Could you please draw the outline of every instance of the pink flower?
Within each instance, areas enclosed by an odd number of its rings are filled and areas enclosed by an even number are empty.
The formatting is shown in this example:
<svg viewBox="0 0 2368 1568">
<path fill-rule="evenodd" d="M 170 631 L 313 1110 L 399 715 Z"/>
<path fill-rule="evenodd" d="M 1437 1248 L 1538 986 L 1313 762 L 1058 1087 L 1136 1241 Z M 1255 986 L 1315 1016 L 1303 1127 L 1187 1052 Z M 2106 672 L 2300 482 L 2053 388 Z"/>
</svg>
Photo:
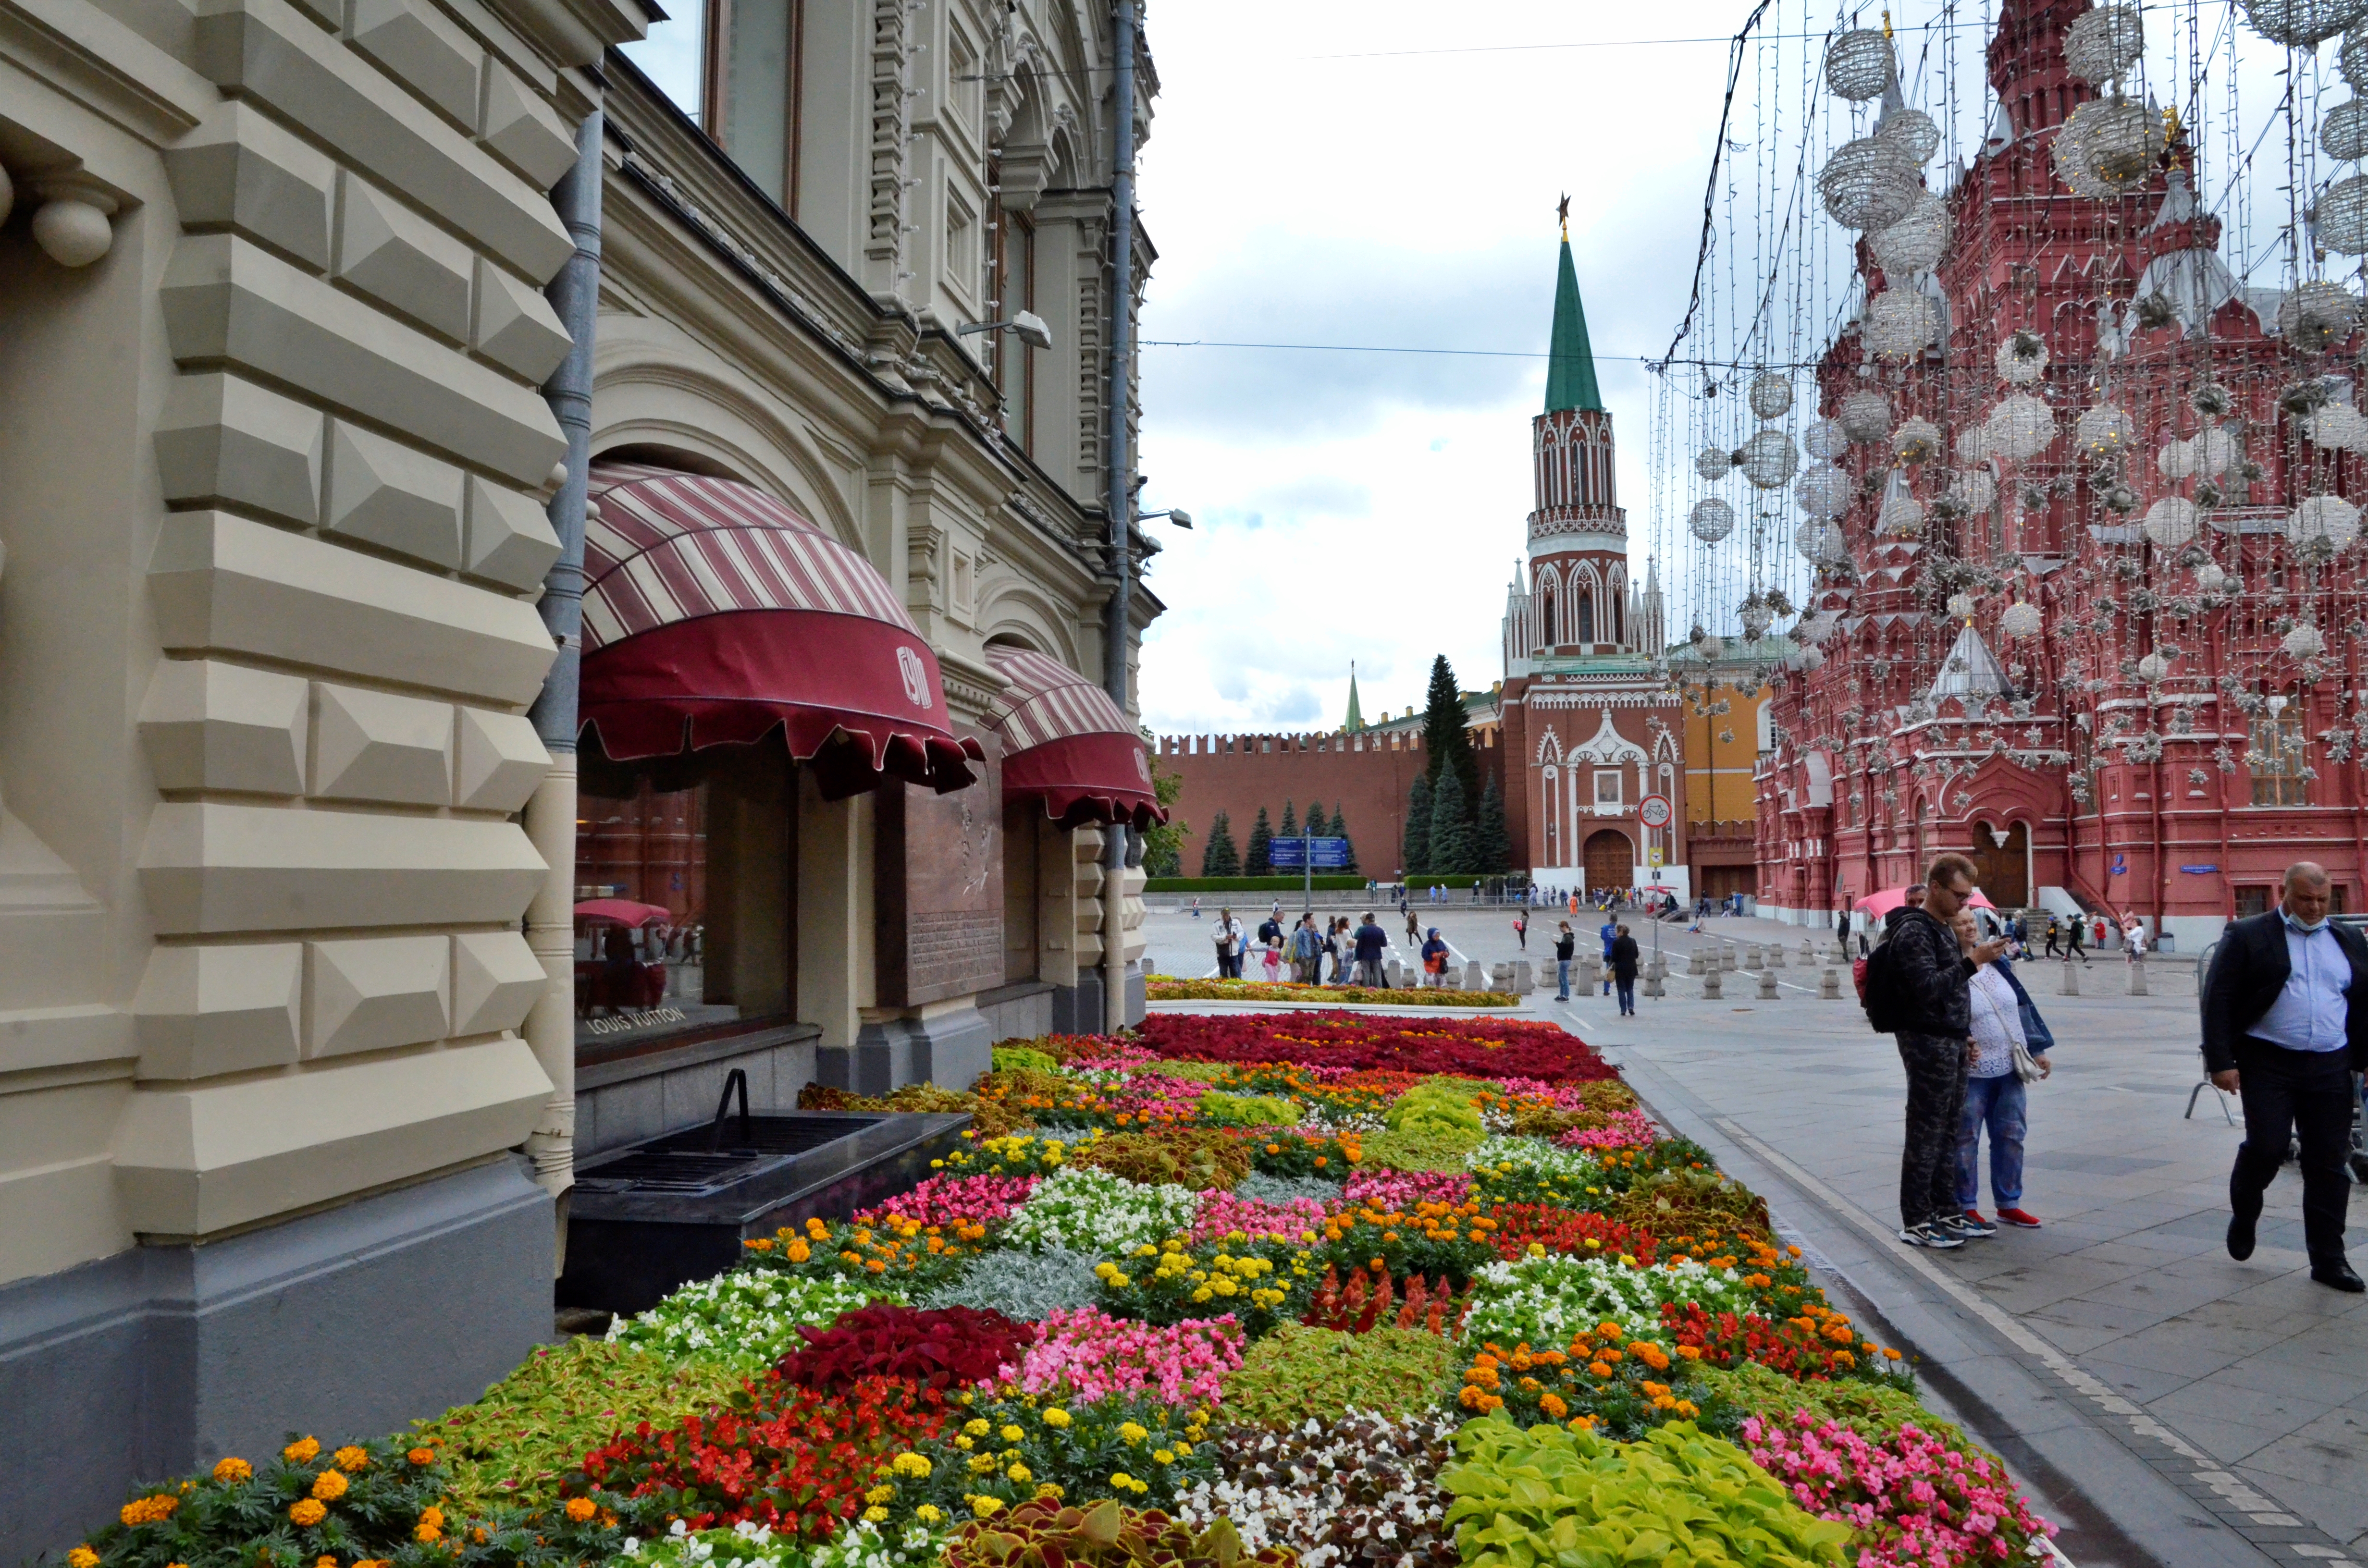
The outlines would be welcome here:
<svg viewBox="0 0 2368 1568">
<path fill-rule="evenodd" d="M 993 1224 L 1007 1218 L 1031 1195 L 1040 1178 L 1035 1176 L 1013 1177 L 991 1176 L 933 1176 L 883 1204 L 859 1212 L 854 1218 L 858 1223 L 881 1224 L 892 1217 L 903 1217 L 924 1225 Z"/>
<path fill-rule="evenodd" d="M 1799 1410 L 1788 1429 L 1752 1417 L 1743 1428 L 1753 1460 L 1787 1486 L 1804 1510 L 1846 1523 L 1875 1539 L 1858 1557 L 1859 1568 L 1909 1568 L 1913 1564 L 1952 1565 L 1979 1555 L 2003 1561 L 2019 1554 L 2033 1537 L 2054 1533 L 1980 1457 L 1964 1455 L 1912 1425 L 1876 1443 L 1837 1423 Z"/>
<path fill-rule="evenodd" d="M 1554 1141 L 1563 1146 L 1593 1149 L 1633 1147 L 1649 1147 L 1660 1139 L 1660 1131 L 1648 1116 L 1635 1110 L 1609 1112 L 1610 1124 L 1599 1129 L 1571 1130 Z"/>
<path fill-rule="evenodd" d="M 1201 1198 L 1190 1235 L 1195 1243 L 1222 1241 L 1237 1232 L 1247 1237 L 1279 1236 L 1288 1239 L 1321 1230 L 1327 1213 L 1325 1203 L 1311 1198 L 1293 1199 L 1279 1205 L 1243 1198 L 1226 1192 L 1212 1191 Z"/>
<path fill-rule="evenodd" d="M 1093 1308 L 1053 1312 L 1043 1322 L 1040 1335 L 1017 1369 L 1006 1369 L 1005 1376 L 1030 1393 L 1058 1390 L 1081 1403 L 1113 1395 L 1154 1390 L 1166 1403 L 1181 1404 L 1218 1399 L 1225 1375 L 1241 1365 L 1243 1339 L 1233 1317 L 1190 1321 L 1163 1328 L 1110 1317 Z"/>
<path fill-rule="evenodd" d="M 1343 1196 L 1348 1207 L 1373 1205 L 1391 1210 L 1410 1210 L 1423 1201 L 1459 1205 L 1469 1199 L 1473 1178 L 1465 1173 L 1405 1172 L 1393 1170 L 1360 1171 L 1349 1179 Z"/>
</svg>

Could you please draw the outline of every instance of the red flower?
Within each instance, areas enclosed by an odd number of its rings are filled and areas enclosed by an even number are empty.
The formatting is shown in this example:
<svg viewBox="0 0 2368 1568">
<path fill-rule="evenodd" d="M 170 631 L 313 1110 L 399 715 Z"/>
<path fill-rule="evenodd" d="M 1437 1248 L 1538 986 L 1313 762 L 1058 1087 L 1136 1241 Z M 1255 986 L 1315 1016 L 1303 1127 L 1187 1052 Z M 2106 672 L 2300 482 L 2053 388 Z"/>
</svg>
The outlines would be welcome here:
<svg viewBox="0 0 2368 1568">
<path fill-rule="evenodd" d="M 1486 1078 L 1528 1078 L 1549 1084 L 1611 1079 L 1617 1075 L 1592 1048 L 1554 1024 L 1510 1018 L 1405 1018 L 1350 1014 L 1324 1016 L 1154 1014 L 1138 1026 L 1139 1043 L 1163 1057 L 1230 1062 L 1275 1062 L 1425 1074 L 1446 1074 Z"/>
</svg>

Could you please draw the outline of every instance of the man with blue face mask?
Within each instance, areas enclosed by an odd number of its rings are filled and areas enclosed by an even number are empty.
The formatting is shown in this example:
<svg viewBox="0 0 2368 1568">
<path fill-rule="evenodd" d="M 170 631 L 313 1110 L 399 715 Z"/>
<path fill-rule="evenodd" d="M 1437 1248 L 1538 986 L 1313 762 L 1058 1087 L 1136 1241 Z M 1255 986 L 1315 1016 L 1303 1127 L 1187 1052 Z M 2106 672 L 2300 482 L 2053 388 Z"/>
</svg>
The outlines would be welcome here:
<svg viewBox="0 0 2368 1568">
<path fill-rule="evenodd" d="M 2344 1232 L 2349 1184 L 2344 1165 L 2352 1108 L 2350 1072 L 2368 1062 L 2368 944 L 2358 932 L 2328 922 L 2332 889 L 2324 868 L 2301 861 L 2286 870 L 2281 908 L 2238 921 L 2224 935 L 2206 982 L 2203 1006 L 2206 1070 L 2219 1089 L 2241 1096 L 2247 1128 L 2230 1177 L 2229 1255 L 2241 1261 L 2251 1255 L 2265 1190 L 2276 1174 L 2293 1134 L 2299 1135 L 2305 1240 L 2314 1280 L 2355 1294 L 2364 1286 L 2345 1258 Z"/>
</svg>

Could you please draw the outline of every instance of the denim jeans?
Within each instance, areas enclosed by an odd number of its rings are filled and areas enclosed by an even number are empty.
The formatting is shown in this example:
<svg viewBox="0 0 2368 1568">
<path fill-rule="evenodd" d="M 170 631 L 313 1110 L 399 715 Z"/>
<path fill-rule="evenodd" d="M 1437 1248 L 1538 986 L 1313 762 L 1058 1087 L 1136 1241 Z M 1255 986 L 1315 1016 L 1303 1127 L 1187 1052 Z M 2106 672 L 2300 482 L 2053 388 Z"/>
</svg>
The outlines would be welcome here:
<svg viewBox="0 0 2368 1568">
<path fill-rule="evenodd" d="M 1956 1194 L 1960 1209 L 1976 1209 L 1980 1187 L 1979 1153 L 1983 1131 L 1987 1126 L 1990 1145 L 1990 1184 L 1998 1208 L 2019 1208 L 2023 1190 L 2024 1140 L 2027 1129 L 2027 1088 L 2012 1071 L 1995 1076 L 1968 1078 L 1956 1160 Z"/>
<path fill-rule="evenodd" d="M 1570 982 L 1573 960 L 1558 960 L 1557 966 L 1558 1000 L 1568 1000 L 1570 993 Z"/>
<path fill-rule="evenodd" d="M 1634 981 L 1631 979 L 1616 979 L 1619 1010 L 1622 1015 L 1632 1015 L 1635 1012 L 1634 1000 Z"/>
</svg>

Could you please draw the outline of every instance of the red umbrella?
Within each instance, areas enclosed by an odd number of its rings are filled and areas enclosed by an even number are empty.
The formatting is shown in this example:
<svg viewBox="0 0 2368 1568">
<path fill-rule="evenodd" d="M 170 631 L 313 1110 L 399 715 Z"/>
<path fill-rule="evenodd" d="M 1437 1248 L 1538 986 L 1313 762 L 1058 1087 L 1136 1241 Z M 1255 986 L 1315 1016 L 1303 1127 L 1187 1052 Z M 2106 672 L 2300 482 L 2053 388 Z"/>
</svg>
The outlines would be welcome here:
<svg viewBox="0 0 2368 1568">
<path fill-rule="evenodd" d="M 621 899 L 598 899 L 579 903 L 573 907 L 577 920 L 637 927 L 673 919 L 672 912 L 666 907 Z"/>
<path fill-rule="evenodd" d="M 1876 891 L 1858 900 L 1855 908 L 1864 913 L 1870 920 L 1878 921 L 1890 912 L 1903 906 L 1908 888 L 1904 886 Z M 1996 908 L 1977 887 L 1966 901 L 1971 907 Z"/>
</svg>

